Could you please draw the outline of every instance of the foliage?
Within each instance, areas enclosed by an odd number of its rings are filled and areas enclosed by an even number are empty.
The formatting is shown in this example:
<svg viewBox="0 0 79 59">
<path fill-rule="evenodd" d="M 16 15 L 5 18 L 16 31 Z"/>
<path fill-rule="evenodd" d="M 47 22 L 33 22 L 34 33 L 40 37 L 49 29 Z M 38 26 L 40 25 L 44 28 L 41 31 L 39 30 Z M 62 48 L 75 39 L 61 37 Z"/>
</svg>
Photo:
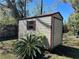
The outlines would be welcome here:
<svg viewBox="0 0 79 59">
<path fill-rule="evenodd" d="M 0 26 L 5 25 L 12 25 L 10 24 L 14 25 L 18 23 L 16 21 L 15 18 L 10 15 L 7 14 L 9 10 L 4 11 L 4 10 L 0 8 Z"/>
<path fill-rule="evenodd" d="M 45 33 L 39 33 L 37 34 L 40 39 L 40 41 L 43 46 L 42 47 L 46 48 L 45 43 L 45 42 L 47 39 L 45 35 L 43 34 Z"/>
<path fill-rule="evenodd" d="M 73 36 L 74 33 L 71 31 L 70 31 L 66 34 L 69 36 Z"/>
<path fill-rule="evenodd" d="M 71 3 L 72 7 L 74 8 L 76 12 L 79 12 L 79 0 L 62 0 L 63 2 L 67 2 Z"/>
<path fill-rule="evenodd" d="M 74 33 L 74 35 L 77 34 L 75 33 L 79 31 L 79 0 L 61 0 L 66 3 L 67 2 L 71 3 L 72 7 L 75 9 L 75 13 L 70 16 L 68 22 L 68 29 Z"/>
<path fill-rule="evenodd" d="M 15 49 L 14 50 L 15 50 L 15 52 L 17 53 L 18 56 L 21 56 L 24 59 L 25 58 L 25 59 L 33 59 L 36 58 L 39 53 L 39 55 L 42 54 L 41 52 L 42 52 L 41 49 L 43 47 L 42 41 L 41 40 L 43 40 L 43 37 L 35 34 L 32 34 L 32 33 L 31 34 L 28 34 L 26 35 L 26 38 L 21 38 L 19 41 L 17 41 L 16 45 L 15 45 Z M 41 39 L 42 38 L 42 39 Z"/>
<path fill-rule="evenodd" d="M 31 0 L 2 0 L 2 2 L 0 2 L 0 7 L 4 8 L 5 7 L 11 9 L 12 13 L 12 15 L 13 17 L 18 19 L 19 18 L 25 17 L 26 15 L 26 2 L 33 1 Z M 6 2 L 6 4 L 2 3 L 5 2 Z"/>
<path fill-rule="evenodd" d="M 2 41 L 3 39 L 5 40 L 5 39 L 9 39 L 17 36 L 16 34 L 17 34 L 17 22 L 15 18 L 8 14 L 8 11 L 11 11 L 9 9 L 5 9 L 6 11 L 3 10 L 3 9 L 0 8 L 0 38 Z M 15 35 L 16 35 L 16 36 Z"/>
<path fill-rule="evenodd" d="M 3 25 L 12 25 L 10 24 L 14 25 L 17 24 L 16 20 L 14 20 L 16 19 L 10 16 L 5 16 L 0 20 L 0 24 Z"/>
<path fill-rule="evenodd" d="M 69 31 L 68 28 L 67 24 L 64 24 L 63 27 L 63 33 L 67 33 Z"/>
<path fill-rule="evenodd" d="M 72 14 L 69 18 L 67 25 L 68 25 L 68 29 L 71 30 L 74 34 L 79 31 L 79 13 L 76 13 Z"/>
</svg>

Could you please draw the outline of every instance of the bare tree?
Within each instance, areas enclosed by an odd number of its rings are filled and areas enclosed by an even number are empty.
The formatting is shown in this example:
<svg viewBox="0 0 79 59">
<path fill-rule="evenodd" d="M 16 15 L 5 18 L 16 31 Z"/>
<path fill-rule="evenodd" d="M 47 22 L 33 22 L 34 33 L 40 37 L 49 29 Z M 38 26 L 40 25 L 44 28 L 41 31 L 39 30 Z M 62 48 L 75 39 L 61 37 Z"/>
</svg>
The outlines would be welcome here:
<svg viewBox="0 0 79 59">
<path fill-rule="evenodd" d="M 3 0 L 7 3 L 5 4 L 2 3 L 4 2 L 0 2 L 0 7 L 5 7 L 11 9 L 12 13 L 12 16 L 18 19 L 19 18 L 27 17 L 26 16 L 26 4 L 32 1 L 33 0 Z"/>
</svg>

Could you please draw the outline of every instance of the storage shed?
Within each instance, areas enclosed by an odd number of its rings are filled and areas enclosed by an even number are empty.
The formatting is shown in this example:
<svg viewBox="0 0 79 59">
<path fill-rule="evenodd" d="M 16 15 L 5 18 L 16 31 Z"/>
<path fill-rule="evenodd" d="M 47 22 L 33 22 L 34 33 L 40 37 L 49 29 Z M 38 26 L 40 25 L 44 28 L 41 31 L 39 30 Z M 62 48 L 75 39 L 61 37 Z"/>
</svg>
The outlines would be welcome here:
<svg viewBox="0 0 79 59">
<path fill-rule="evenodd" d="M 32 32 L 41 32 L 45 35 L 47 39 L 45 43 L 46 48 L 50 49 L 48 48 L 53 48 L 59 45 L 61 45 L 62 41 L 62 30 L 63 18 L 59 12 L 56 12 L 56 13 L 45 15 L 38 16 L 25 18 L 19 20 L 19 38 L 23 36 L 27 33 Z"/>
</svg>

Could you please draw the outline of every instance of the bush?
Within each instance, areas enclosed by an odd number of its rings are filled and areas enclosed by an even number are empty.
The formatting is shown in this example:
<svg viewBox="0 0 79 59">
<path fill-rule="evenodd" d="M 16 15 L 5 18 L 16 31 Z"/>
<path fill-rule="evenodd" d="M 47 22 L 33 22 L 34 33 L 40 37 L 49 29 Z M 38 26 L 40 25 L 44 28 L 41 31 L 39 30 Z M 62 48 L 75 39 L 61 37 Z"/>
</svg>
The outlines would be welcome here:
<svg viewBox="0 0 79 59">
<path fill-rule="evenodd" d="M 74 35 L 75 34 L 71 31 L 70 30 L 67 34 L 70 36 Z"/>
<path fill-rule="evenodd" d="M 40 40 L 43 40 L 43 36 L 38 35 L 34 34 L 30 33 L 32 34 L 28 34 L 27 33 L 26 38 L 22 38 L 18 41 L 16 42 L 14 50 L 18 56 L 20 56 L 24 59 L 33 59 L 37 58 L 37 55 L 41 55 L 42 53 L 41 49 L 44 45 L 43 46 L 43 41 Z"/>
</svg>

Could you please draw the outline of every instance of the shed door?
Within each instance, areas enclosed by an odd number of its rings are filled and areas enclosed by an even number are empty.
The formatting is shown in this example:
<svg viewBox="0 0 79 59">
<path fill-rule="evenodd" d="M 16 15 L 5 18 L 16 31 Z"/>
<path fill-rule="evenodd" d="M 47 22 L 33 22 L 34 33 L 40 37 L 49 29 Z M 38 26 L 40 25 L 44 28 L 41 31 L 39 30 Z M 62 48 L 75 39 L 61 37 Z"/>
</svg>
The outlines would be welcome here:
<svg viewBox="0 0 79 59">
<path fill-rule="evenodd" d="M 54 41 L 53 39 L 53 45 L 54 47 L 61 44 L 62 36 L 62 21 L 57 19 L 54 19 L 54 25 L 53 29 L 54 27 L 53 32 L 54 30 L 53 35 L 54 35 L 53 37 Z"/>
</svg>

